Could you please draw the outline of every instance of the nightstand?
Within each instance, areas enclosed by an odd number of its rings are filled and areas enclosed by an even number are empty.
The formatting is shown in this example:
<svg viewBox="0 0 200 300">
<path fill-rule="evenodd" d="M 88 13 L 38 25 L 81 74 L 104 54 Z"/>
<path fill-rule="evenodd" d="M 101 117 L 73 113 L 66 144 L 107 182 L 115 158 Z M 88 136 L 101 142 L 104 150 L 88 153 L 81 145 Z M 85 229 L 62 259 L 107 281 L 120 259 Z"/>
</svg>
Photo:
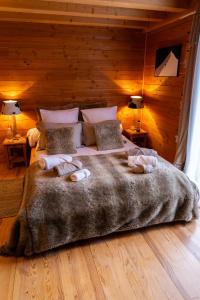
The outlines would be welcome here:
<svg viewBox="0 0 200 300">
<path fill-rule="evenodd" d="M 148 133 L 142 129 L 138 133 L 136 130 L 130 129 L 124 129 L 123 132 L 124 135 L 130 140 L 137 145 L 141 147 L 146 147 L 147 145 L 147 135 Z"/>
<path fill-rule="evenodd" d="M 25 137 L 21 137 L 17 139 L 10 139 L 6 138 L 3 142 L 4 147 L 6 148 L 7 158 L 8 167 L 11 168 L 12 168 L 18 163 L 24 163 L 26 167 L 27 166 L 28 166 L 27 147 L 26 139 Z"/>
</svg>

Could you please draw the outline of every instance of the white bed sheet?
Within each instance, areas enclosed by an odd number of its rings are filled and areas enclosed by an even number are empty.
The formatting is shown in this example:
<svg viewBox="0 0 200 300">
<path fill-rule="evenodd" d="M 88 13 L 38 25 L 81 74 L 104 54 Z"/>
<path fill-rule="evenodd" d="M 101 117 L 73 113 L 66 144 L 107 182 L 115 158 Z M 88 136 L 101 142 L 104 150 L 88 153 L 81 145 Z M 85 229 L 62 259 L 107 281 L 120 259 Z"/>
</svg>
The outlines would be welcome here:
<svg viewBox="0 0 200 300">
<path fill-rule="evenodd" d="M 136 145 L 129 140 L 124 136 L 123 137 L 124 143 L 124 147 L 119 149 L 110 150 L 102 151 L 98 151 L 96 146 L 92 146 L 79 148 L 78 147 L 77 152 L 78 153 L 70 155 L 73 157 L 80 156 L 87 156 L 94 155 L 107 154 L 120 152 L 125 151 L 127 151 L 136 147 Z M 35 155 L 35 159 L 36 161 L 45 156 L 47 156 L 46 150 L 39 150 L 41 151 L 36 151 Z"/>
</svg>

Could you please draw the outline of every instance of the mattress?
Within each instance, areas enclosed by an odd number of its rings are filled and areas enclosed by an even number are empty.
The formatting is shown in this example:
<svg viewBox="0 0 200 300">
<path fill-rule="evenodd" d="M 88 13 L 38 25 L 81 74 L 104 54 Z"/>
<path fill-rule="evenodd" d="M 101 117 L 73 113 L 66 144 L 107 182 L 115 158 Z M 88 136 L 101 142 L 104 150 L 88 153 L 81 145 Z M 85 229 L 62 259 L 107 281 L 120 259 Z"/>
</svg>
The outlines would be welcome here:
<svg viewBox="0 0 200 300">
<path fill-rule="evenodd" d="M 86 147 L 86 146 L 77 149 L 77 152 L 78 153 L 70 155 L 73 157 L 80 156 L 89 156 L 94 155 L 109 154 L 116 153 L 120 152 L 127 151 L 136 147 L 136 145 L 129 140 L 124 136 L 123 135 L 124 146 L 123 148 L 111 150 L 102 151 L 98 151 L 96 146 L 92 146 Z M 47 156 L 47 154 L 46 150 L 35 151 L 35 149 L 33 149 L 31 155 L 31 162 L 32 164 L 35 160 L 36 161 L 45 156 Z"/>
</svg>

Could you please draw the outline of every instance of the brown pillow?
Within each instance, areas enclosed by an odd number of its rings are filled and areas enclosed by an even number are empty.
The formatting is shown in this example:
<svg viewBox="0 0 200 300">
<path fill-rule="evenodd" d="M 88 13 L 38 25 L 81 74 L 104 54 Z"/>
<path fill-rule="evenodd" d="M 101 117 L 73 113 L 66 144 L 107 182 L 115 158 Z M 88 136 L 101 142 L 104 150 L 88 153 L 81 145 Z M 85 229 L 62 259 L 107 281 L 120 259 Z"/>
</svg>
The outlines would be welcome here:
<svg viewBox="0 0 200 300">
<path fill-rule="evenodd" d="M 121 148 L 124 146 L 123 143 L 123 141 L 120 129 L 120 122 L 117 120 L 107 120 L 109 121 L 105 121 L 94 124 L 95 133 L 97 146 L 98 150 L 109 150 Z"/>
<path fill-rule="evenodd" d="M 42 122 L 38 122 L 36 126 L 37 128 L 40 132 L 40 137 L 37 146 L 37 150 L 42 150 L 46 149 L 46 143 L 47 143 L 45 135 L 45 130 L 49 129 L 53 129 L 67 127 L 74 127 L 74 143 L 77 149 L 78 148 L 82 147 L 82 124 L 81 122 L 75 123 L 56 123 Z"/>
<path fill-rule="evenodd" d="M 96 139 L 95 135 L 94 124 L 93 124 L 86 122 L 81 123 L 83 124 L 83 143 L 87 146 L 95 145 L 96 143 Z"/>
<path fill-rule="evenodd" d="M 45 131 L 45 135 L 47 143 L 46 145 L 47 153 L 50 154 L 70 154 L 77 153 L 73 138 L 74 132 L 74 127 L 63 127 L 65 128 L 48 129 Z"/>
</svg>

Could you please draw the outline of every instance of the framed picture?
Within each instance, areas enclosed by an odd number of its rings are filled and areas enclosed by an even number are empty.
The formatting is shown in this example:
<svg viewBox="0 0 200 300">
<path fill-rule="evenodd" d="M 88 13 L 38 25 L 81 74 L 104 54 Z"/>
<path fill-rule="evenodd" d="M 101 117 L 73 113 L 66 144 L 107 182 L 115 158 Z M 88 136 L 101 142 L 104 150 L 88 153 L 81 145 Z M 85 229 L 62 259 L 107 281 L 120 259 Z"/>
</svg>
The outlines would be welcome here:
<svg viewBox="0 0 200 300">
<path fill-rule="evenodd" d="M 165 77 L 163 76 L 170 77 L 174 77 L 178 76 L 179 68 L 179 63 L 181 55 L 181 45 L 177 45 L 175 46 L 168 47 L 164 48 L 161 48 L 156 51 L 155 73 L 155 76 L 158 77 Z"/>
</svg>

